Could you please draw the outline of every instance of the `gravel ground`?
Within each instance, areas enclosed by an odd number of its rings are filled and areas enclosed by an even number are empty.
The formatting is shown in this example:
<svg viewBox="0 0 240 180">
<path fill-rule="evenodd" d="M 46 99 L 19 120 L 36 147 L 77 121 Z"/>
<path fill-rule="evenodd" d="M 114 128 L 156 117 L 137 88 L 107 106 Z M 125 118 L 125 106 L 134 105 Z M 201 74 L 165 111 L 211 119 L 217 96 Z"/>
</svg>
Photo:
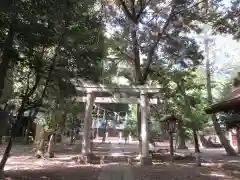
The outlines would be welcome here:
<svg viewBox="0 0 240 180">
<path fill-rule="evenodd" d="M 17 180 L 38 180 L 42 179 L 49 180 L 117 180 L 187 180 L 240 180 L 240 167 L 238 171 L 234 170 L 223 170 L 223 167 L 218 166 L 200 167 L 195 167 L 189 164 L 161 164 L 143 167 L 136 167 L 119 164 L 113 164 L 102 166 L 97 165 L 93 166 L 81 166 L 76 164 L 71 158 L 80 152 L 77 146 L 60 146 L 56 158 L 50 159 L 37 159 L 33 157 L 32 146 L 15 145 L 12 150 L 12 155 L 8 160 L 5 169 L 5 174 L 8 179 Z M 128 148 L 123 145 L 110 145 L 107 146 L 116 149 L 112 152 L 122 151 L 122 147 L 127 152 Z M 4 146 L 0 146 L 0 153 L 3 154 Z M 219 161 L 220 156 L 216 155 L 213 157 L 218 157 L 217 160 Z M 220 161 L 225 161 L 225 159 Z M 234 157 L 238 159 L 240 158 Z"/>
</svg>

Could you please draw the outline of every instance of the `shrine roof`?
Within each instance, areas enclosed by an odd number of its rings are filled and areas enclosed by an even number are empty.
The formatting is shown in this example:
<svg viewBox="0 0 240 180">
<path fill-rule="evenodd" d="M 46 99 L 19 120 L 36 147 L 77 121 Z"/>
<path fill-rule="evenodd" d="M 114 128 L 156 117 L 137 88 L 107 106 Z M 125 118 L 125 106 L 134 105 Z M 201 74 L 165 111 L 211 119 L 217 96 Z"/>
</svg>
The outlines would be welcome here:
<svg viewBox="0 0 240 180">
<path fill-rule="evenodd" d="M 205 111 L 208 115 L 209 114 L 220 112 L 229 112 L 233 111 L 236 112 L 240 112 L 240 86 L 233 88 L 231 92 L 226 95 L 222 100 L 217 103 L 214 104 L 208 107 Z"/>
</svg>

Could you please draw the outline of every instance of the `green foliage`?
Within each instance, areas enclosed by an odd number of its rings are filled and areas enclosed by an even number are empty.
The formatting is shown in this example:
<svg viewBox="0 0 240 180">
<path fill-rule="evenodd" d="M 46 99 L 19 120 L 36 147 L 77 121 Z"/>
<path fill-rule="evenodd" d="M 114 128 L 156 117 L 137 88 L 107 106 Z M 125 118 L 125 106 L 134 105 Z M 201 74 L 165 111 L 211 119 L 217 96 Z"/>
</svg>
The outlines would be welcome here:
<svg viewBox="0 0 240 180">
<path fill-rule="evenodd" d="M 124 131 L 126 134 L 131 133 L 131 135 L 136 136 L 137 136 L 137 123 L 136 119 L 129 118 L 129 120 L 128 118 L 126 122 L 126 126 L 124 130 Z"/>
<path fill-rule="evenodd" d="M 129 112 L 128 119 L 126 121 L 126 126 L 125 130 L 130 133 L 134 136 L 138 135 L 137 134 L 137 105 L 133 104 L 135 105 L 131 104 L 133 105 L 129 105 Z"/>
<path fill-rule="evenodd" d="M 176 66 L 191 66 L 191 60 L 195 57 L 193 63 L 198 65 L 198 61 L 201 60 L 201 55 L 198 51 L 197 46 L 193 39 L 192 39 L 187 36 L 187 32 L 194 30 L 198 31 L 199 27 L 196 25 L 195 20 L 200 20 L 199 6 L 192 1 L 183 1 L 179 4 L 160 3 L 154 0 L 150 0 L 147 4 L 144 0 L 140 0 L 133 4 L 128 1 L 119 1 L 114 4 L 111 0 L 106 8 L 107 16 L 107 29 L 109 26 L 118 27 L 113 30 L 111 39 L 107 42 L 111 45 L 111 51 L 118 59 L 128 62 L 127 66 L 120 74 L 128 79 L 133 83 L 144 84 L 153 73 L 155 66 L 160 66 L 160 68 L 168 68 L 164 65 L 175 64 Z M 176 62 L 171 59 L 177 60 L 176 57 L 181 56 L 183 51 L 184 51 L 186 58 Z"/>
<path fill-rule="evenodd" d="M 234 0 L 230 2 L 229 3 L 230 9 L 229 7 L 218 9 L 220 8 L 215 8 L 210 17 L 210 21 L 214 22 L 213 23 L 214 29 L 219 32 L 225 34 L 229 34 L 233 35 L 234 38 L 239 39 L 240 37 L 239 24 L 240 20 L 239 16 L 240 8 L 240 3 L 238 0 Z"/>
<path fill-rule="evenodd" d="M 165 115 L 174 113 L 181 116 L 184 121 L 184 124 L 187 129 L 184 131 L 188 132 L 188 128 L 193 128 L 193 127 L 197 130 L 201 130 L 206 123 L 207 117 L 204 112 L 204 108 L 206 107 L 207 103 L 206 95 L 204 93 L 204 86 L 201 81 L 200 82 L 197 73 L 196 75 L 196 70 L 201 61 L 199 59 L 199 55 L 197 54 L 188 59 L 188 62 L 193 62 L 188 64 L 188 66 L 182 64 L 180 58 L 184 59 L 184 56 L 180 57 L 175 57 L 176 61 L 172 56 L 174 62 L 179 62 L 178 67 L 174 63 L 166 65 L 166 67 L 160 67 L 153 77 L 153 80 L 158 83 L 163 85 L 162 92 L 163 100 L 163 106 L 159 108 L 154 108 L 156 112 L 153 112 L 155 119 L 159 119 Z"/>
<path fill-rule="evenodd" d="M 92 0 L 79 1 L 75 0 L 70 1 L 66 0 L 61 1 L 53 0 L 48 1 L 44 0 L 36 1 L 12 1 L 2 0 L 0 4 L 1 9 L 0 14 L 0 54 L 5 53 L 10 34 L 6 32 L 12 32 L 12 39 L 10 43 L 10 52 L 6 55 L 11 58 L 13 71 L 14 92 L 13 99 L 16 102 L 19 109 L 19 116 L 23 115 L 24 111 L 35 109 L 42 105 L 49 109 L 45 112 L 47 121 L 50 122 L 54 119 L 52 116 L 54 109 L 61 107 L 62 111 L 70 111 L 66 106 L 77 93 L 72 80 L 85 79 L 90 80 L 95 82 L 100 80 L 102 71 L 101 62 L 105 55 L 104 38 L 103 39 L 101 12 L 95 9 L 96 1 Z M 63 108 L 62 103 L 66 103 Z"/>
</svg>

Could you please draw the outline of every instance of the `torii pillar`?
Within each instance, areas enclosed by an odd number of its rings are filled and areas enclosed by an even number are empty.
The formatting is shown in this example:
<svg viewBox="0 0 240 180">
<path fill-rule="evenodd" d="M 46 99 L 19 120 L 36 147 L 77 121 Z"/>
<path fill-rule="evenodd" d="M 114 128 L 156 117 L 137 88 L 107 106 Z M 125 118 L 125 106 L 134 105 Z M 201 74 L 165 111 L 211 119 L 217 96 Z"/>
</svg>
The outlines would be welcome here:
<svg viewBox="0 0 240 180">
<path fill-rule="evenodd" d="M 94 103 L 94 99 L 95 99 L 94 95 L 92 91 L 88 91 L 87 93 L 87 97 L 85 111 L 84 122 L 84 126 L 83 133 L 84 131 L 82 142 L 82 155 L 87 156 L 91 155 L 92 154 L 90 146 L 90 138 L 91 134 L 90 130 L 92 114 L 92 108 Z"/>
<path fill-rule="evenodd" d="M 142 153 L 140 159 L 140 164 L 143 165 L 152 165 L 152 158 L 149 153 L 149 144 L 148 140 L 149 134 L 148 115 L 148 102 L 147 93 L 142 91 L 141 92 L 140 97 L 141 101 L 140 105 L 141 109 L 141 130 L 142 148 Z"/>
</svg>

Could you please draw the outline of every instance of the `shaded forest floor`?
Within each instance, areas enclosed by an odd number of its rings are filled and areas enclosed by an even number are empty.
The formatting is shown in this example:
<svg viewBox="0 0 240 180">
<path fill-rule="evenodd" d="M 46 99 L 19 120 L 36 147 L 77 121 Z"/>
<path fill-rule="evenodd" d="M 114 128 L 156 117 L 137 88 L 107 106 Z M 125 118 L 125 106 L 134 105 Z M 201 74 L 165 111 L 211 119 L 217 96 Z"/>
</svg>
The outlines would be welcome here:
<svg viewBox="0 0 240 180">
<path fill-rule="evenodd" d="M 240 176 L 239 172 L 229 171 L 214 167 L 196 167 L 187 165 L 179 164 L 160 164 L 158 165 L 149 166 L 145 167 L 135 167 L 120 165 L 109 165 L 100 167 L 96 166 L 74 167 L 64 167 L 66 166 L 34 170 L 17 170 L 6 171 L 5 174 L 8 179 L 19 180 L 41 180 L 39 179 L 57 180 L 93 180 L 141 180 L 139 179 L 146 180 L 195 180 L 240 180 Z"/>
</svg>

